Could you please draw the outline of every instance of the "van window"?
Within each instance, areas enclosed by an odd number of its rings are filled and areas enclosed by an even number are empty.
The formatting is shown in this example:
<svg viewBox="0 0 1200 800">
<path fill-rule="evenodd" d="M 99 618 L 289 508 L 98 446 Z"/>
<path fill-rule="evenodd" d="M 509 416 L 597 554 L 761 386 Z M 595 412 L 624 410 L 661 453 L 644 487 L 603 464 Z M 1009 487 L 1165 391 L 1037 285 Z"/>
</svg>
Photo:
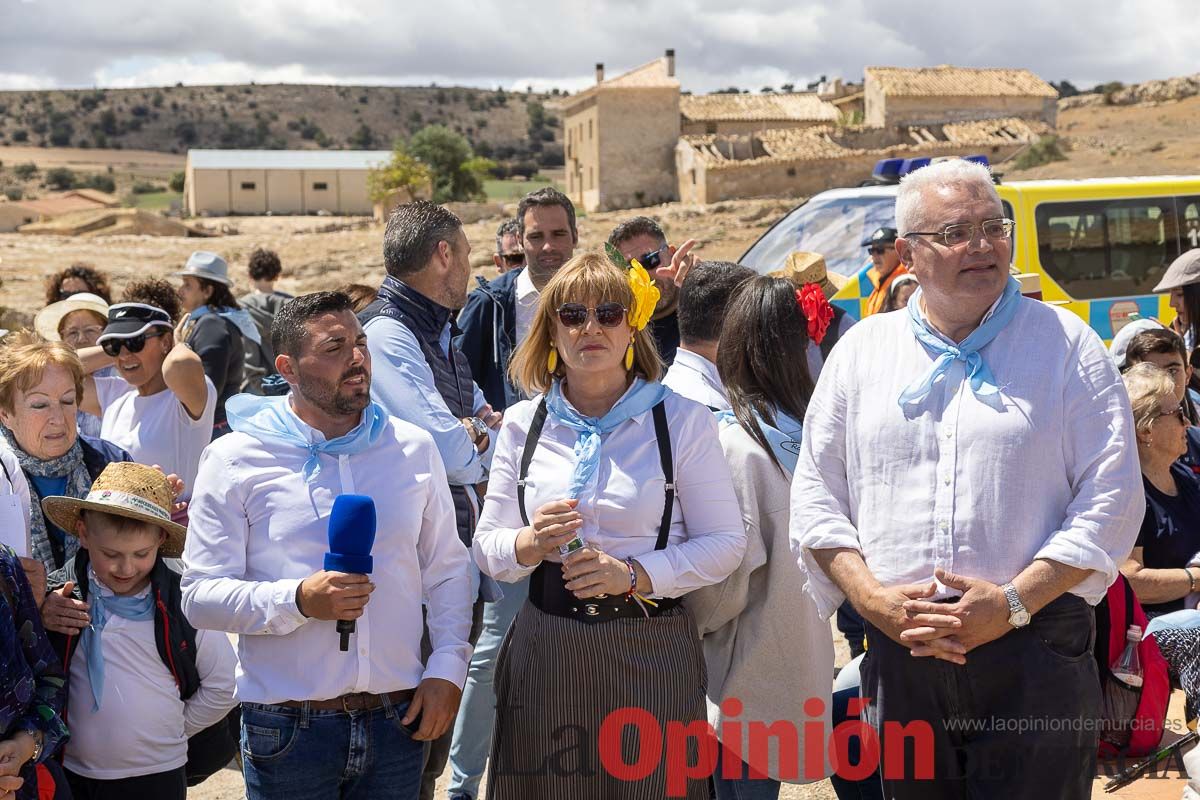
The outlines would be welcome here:
<svg viewBox="0 0 1200 800">
<path fill-rule="evenodd" d="M 1181 247 L 1184 251 L 1200 247 L 1200 197 L 1181 197 L 1176 200 L 1180 229 Z"/>
<path fill-rule="evenodd" d="M 1039 204 L 1035 210 L 1040 262 L 1046 272 L 1071 296 L 1077 299 L 1088 299 L 1150 294 L 1166 268 L 1180 253 L 1173 198 L 1144 198 L 1146 199 L 1049 203 Z"/>
</svg>

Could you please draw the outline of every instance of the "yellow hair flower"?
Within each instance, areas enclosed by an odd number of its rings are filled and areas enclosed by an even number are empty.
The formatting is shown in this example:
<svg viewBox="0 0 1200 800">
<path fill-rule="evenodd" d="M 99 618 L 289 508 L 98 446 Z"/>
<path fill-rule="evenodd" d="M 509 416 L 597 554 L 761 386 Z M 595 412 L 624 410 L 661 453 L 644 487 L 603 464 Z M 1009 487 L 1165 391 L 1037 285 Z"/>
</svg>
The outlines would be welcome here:
<svg viewBox="0 0 1200 800">
<path fill-rule="evenodd" d="M 636 330 L 643 330 L 650 320 L 660 297 L 660 292 L 647 271 L 637 260 L 632 259 L 628 271 L 628 281 L 634 297 L 633 307 L 630 311 L 630 324 Z"/>
</svg>

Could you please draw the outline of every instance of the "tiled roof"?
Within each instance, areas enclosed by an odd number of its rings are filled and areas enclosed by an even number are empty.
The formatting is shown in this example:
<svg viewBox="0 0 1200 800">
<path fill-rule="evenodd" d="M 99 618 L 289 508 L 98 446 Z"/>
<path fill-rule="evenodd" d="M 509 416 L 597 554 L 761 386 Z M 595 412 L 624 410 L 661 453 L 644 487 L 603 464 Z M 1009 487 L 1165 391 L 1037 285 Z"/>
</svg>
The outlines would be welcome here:
<svg viewBox="0 0 1200 800">
<path fill-rule="evenodd" d="M 798 129 L 771 129 L 752 136 L 759 146 L 751 149 L 746 146 L 747 136 L 710 135 L 682 137 L 699 155 L 710 168 L 721 169 L 753 164 L 788 163 L 852 157 L 872 153 L 881 155 L 922 154 L 925 150 L 942 146 L 971 147 L 985 147 L 1035 141 L 1050 129 L 1044 123 L 1016 118 L 1007 118 L 943 125 L 940 137 L 925 127 L 908 128 L 908 142 L 876 150 L 857 148 L 840 143 L 834 128 L 827 126 Z M 749 151 L 764 153 L 753 158 L 741 158 L 730 154 Z"/>
<path fill-rule="evenodd" d="M 766 94 L 714 94 L 698 96 L 685 96 L 681 98 L 681 113 L 684 120 L 696 122 L 745 121 L 757 122 L 798 121 L 834 122 L 839 119 L 839 111 L 834 105 L 821 99 L 814 93 Z"/>
<path fill-rule="evenodd" d="M 637 89 L 678 88 L 680 84 L 676 78 L 668 75 L 668 59 L 664 56 L 590 87 L 558 101 L 557 107 L 567 112 L 581 100 L 593 97 L 598 91 L 612 89 Z"/>
<path fill-rule="evenodd" d="M 1027 96 L 1058 97 L 1057 91 L 1036 75 L 1026 69 L 979 69 L 944 65 L 926 68 L 865 67 L 865 80 L 878 82 L 884 95 L 891 96 Z"/>
</svg>

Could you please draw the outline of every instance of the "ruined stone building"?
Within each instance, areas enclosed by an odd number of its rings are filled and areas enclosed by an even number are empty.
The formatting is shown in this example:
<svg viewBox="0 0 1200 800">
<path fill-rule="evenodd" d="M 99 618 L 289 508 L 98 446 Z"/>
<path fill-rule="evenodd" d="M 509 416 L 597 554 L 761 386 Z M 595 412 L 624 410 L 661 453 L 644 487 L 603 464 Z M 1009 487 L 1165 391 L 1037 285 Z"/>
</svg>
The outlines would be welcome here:
<svg viewBox="0 0 1200 800">
<path fill-rule="evenodd" d="M 825 82 L 814 92 L 789 93 L 682 95 L 676 75 L 674 50 L 662 57 L 609 80 L 598 63 L 596 85 L 560 102 L 566 148 L 566 192 L 585 211 L 638 207 L 673 200 L 700 204 L 738 197 L 811 194 L 831 187 L 855 185 L 869 175 L 875 162 L 883 158 L 985 154 L 994 162 L 1009 157 L 1054 128 L 1057 91 L 1028 70 L 943 67 L 915 69 L 867 67 L 862 85 Z"/>
</svg>

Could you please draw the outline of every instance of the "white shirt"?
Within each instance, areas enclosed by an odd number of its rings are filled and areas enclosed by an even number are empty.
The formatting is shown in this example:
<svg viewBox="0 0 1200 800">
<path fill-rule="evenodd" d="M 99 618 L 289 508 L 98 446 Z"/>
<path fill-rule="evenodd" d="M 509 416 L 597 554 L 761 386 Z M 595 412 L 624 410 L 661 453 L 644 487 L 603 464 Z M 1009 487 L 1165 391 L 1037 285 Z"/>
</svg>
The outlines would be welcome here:
<svg viewBox="0 0 1200 800">
<path fill-rule="evenodd" d="M 199 419 L 192 419 L 184 405 L 169 388 L 148 396 L 139 396 L 137 389 L 118 376 L 95 376 L 97 398 L 103 413 L 101 437 L 127 450 L 136 462 L 148 465 L 159 465 L 168 474 L 175 473 L 184 481 L 184 491 L 179 500 L 187 500 L 193 492 L 201 453 L 211 439 L 217 396 L 214 384 L 206 376 L 205 381 L 207 394 L 204 409 Z"/>
<path fill-rule="evenodd" d="M 21 468 L 17 457 L 4 441 L 0 438 L 0 463 L 3 467 L 0 471 L 0 541 L 11 546 L 20 557 L 28 557 L 31 551 L 30 538 L 30 523 L 31 497 L 27 480 Z M 5 473 L 9 477 L 5 481 Z"/>
<path fill-rule="evenodd" d="M 703 356 L 688 350 L 682 345 L 676 352 L 675 359 L 661 382 L 677 394 L 715 410 L 731 410 L 731 405 L 715 364 Z"/>
<path fill-rule="evenodd" d="M 809 403 L 792 495 L 791 539 L 823 616 L 831 615 L 844 595 L 813 560 L 811 549 L 856 548 L 883 585 L 931 581 L 935 567 L 1002 585 L 1039 558 L 1095 571 L 1070 591 L 1095 605 L 1132 549 L 1144 512 L 1144 498 L 1130 405 L 1121 380 L 1100 339 L 1075 314 L 1023 297 L 1012 320 L 980 353 L 1001 388 L 999 411 L 979 400 L 965 380 L 964 363 L 957 360 L 927 398 L 904 415 L 896 399 L 904 388 L 926 373 L 936 358 L 912 335 L 908 313 L 875 314 L 854 327 L 836 347 Z M 939 586 L 938 598 L 957 594 Z"/>
<path fill-rule="evenodd" d="M 237 661 L 231 644 L 225 634 L 197 630 L 196 664 L 202 686 L 185 702 L 180 699 L 178 686 L 157 650 L 154 619 L 131 621 L 110 613 L 100 639 L 105 666 L 103 697 L 100 709 L 95 711 L 88 669 L 88 653 L 83 647 L 76 647 L 70 666 L 70 696 L 68 714 L 71 736 L 63 758 L 67 768 L 88 778 L 110 780 L 170 771 L 187 763 L 187 738 L 223 719 L 234 706 L 234 674 Z M 111 590 L 98 581 L 102 594 L 112 596 Z M 150 590 L 149 586 L 137 596 L 144 597 Z"/>
<path fill-rule="evenodd" d="M 740 564 L 747 540 L 732 480 L 719 442 L 715 416 L 701 405 L 672 394 L 664 401 L 673 454 L 676 493 L 667 548 L 654 551 L 665 502 L 665 484 L 650 410 L 628 420 L 603 436 L 600 462 L 594 476 L 580 494 L 578 509 L 583 518 L 581 538 L 617 558 L 636 557 L 651 579 L 655 596 L 677 597 L 695 589 L 721 581 Z M 516 559 L 515 542 L 522 523 L 515 493 L 521 453 L 539 397 L 508 408 L 497 443 L 487 497 L 473 543 L 474 559 L 484 572 L 501 581 L 514 582 L 532 573 L 534 567 L 523 567 Z M 575 463 L 573 450 L 579 434 L 548 415 L 528 473 L 525 498 L 529 519 L 545 503 L 567 497 L 567 488 Z"/>
<path fill-rule="evenodd" d="M 523 268 L 516 279 L 515 288 L 515 328 L 516 340 L 515 345 L 522 343 L 528 335 L 537 307 L 540 293 L 534 285 L 530 276 L 528 268 Z"/>
<path fill-rule="evenodd" d="M 463 685 L 472 648 L 468 641 L 473 599 L 469 555 L 458 537 L 444 466 L 429 434 L 394 417 L 375 446 L 358 455 L 319 455 L 320 473 L 307 484 L 302 471 L 308 450 L 267 444 L 237 430 L 213 442 L 204 453 L 190 511 L 189 531 L 184 555 L 183 610 L 196 627 L 239 633 L 238 701 L 274 704 L 286 700 L 322 700 L 356 692 L 384 693 L 417 687 L 423 678 L 438 677 Z M 377 585 L 351 639 L 351 651 L 340 653 L 335 622 L 305 618 L 294 600 L 299 582 L 322 568 L 328 547 L 328 521 L 335 497 L 345 492 L 373 496 L 377 512 L 372 581 Z M 422 596 L 426 598 L 433 653 L 425 666 L 421 658 Z M 322 441 L 324 435 L 299 421 L 311 441 Z"/>
</svg>

